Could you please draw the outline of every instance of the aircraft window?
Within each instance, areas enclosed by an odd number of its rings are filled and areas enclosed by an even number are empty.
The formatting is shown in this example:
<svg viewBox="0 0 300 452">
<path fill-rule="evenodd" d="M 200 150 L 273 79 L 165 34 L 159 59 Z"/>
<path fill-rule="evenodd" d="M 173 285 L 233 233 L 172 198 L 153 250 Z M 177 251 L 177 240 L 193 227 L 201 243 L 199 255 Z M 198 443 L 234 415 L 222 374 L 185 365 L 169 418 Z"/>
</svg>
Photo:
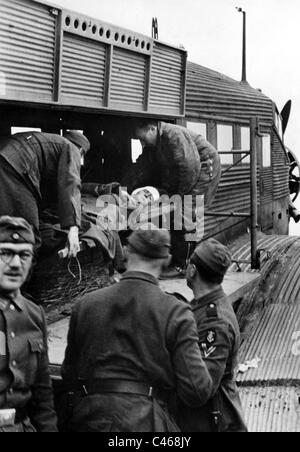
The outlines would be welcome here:
<svg viewBox="0 0 300 452">
<path fill-rule="evenodd" d="M 43 131 L 39 128 L 20 127 L 19 127 L 11 127 L 11 134 L 13 135 L 17 133 L 28 132 L 39 132 Z"/>
<path fill-rule="evenodd" d="M 231 151 L 233 148 L 233 129 L 231 125 L 222 125 L 218 124 L 217 127 L 217 141 L 218 145 L 217 147 L 219 151 Z M 225 165 L 229 165 L 233 164 L 233 154 L 221 154 L 220 153 L 221 163 Z"/>
<path fill-rule="evenodd" d="M 131 151 L 132 162 L 135 163 L 140 155 L 142 154 L 143 150 L 141 143 L 139 140 L 132 139 L 131 142 L 131 147 L 132 153 Z"/>
<path fill-rule="evenodd" d="M 270 167 L 271 165 L 271 136 L 269 135 L 264 135 L 262 138 L 262 163 L 263 167 Z"/>
<path fill-rule="evenodd" d="M 187 121 L 187 128 L 201 135 L 206 139 L 207 139 L 207 127 L 205 123 L 197 122 L 191 122 Z"/>
<path fill-rule="evenodd" d="M 248 127 L 241 127 L 241 150 L 248 151 L 250 150 L 250 128 Z M 243 159 L 241 163 L 245 164 L 246 163 L 250 164 L 250 155 L 249 155 Z"/>
</svg>

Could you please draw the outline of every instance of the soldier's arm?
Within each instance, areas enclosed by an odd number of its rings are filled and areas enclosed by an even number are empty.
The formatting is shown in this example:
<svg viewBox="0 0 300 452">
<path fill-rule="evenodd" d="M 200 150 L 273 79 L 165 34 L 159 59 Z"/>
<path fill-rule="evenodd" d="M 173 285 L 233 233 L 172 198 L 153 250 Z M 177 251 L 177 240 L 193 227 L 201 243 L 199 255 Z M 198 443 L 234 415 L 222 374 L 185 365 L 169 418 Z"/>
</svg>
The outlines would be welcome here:
<svg viewBox="0 0 300 452">
<path fill-rule="evenodd" d="M 187 405 L 193 407 L 204 405 L 212 394 L 212 380 L 201 355 L 198 344 L 198 338 L 196 324 L 190 308 L 185 303 L 180 303 L 175 308 L 169 324 L 169 337 L 172 359 L 176 380 L 177 393 L 180 399 Z"/>
<path fill-rule="evenodd" d="M 230 327 L 224 322 L 215 320 L 211 322 L 208 318 L 200 327 L 198 325 L 199 345 L 201 354 L 211 376 L 213 384 L 213 395 L 215 394 L 225 374 L 227 364 L 233 349 L 234 339 L 234 334 Z"/>
<path fill-rule="evenodd" d="M 43 349 L 41 353 L 38 353 L 38 367 L 35 380 L 31 387 L 32 396 L 28 405 L 28 412 L 31 422 L 38 432 L 57 432 L 57 417 L 54 408 L 53 393 L 49 369 L 47 342 L 47 331 L 45 315 L 41 307 L 43 330 Z"/>
<path fill-rule="evenodd" d="M 200 174 L 201 164 L 199 154 L 196 146 L 192 139 L 186 136 L 181 132 L 177 132 L 169 138 L 169 146 L 174 158 L 179 183 L 178 192 L 181 195 L 188 194 L 195 185 Z"/>
<path fill-rule="evenodd" d="M 57 182 L 58 188 L 58 211 L 62 229 L 63 228 L 69 228 L 73 226 L 81 227 L 81 181 L 80 176 L 81 162 L 80 153 L 76 146 L 69 142 L 67 142 L 61 145 L 61 149 L 58 166 Z"/>
</svg>

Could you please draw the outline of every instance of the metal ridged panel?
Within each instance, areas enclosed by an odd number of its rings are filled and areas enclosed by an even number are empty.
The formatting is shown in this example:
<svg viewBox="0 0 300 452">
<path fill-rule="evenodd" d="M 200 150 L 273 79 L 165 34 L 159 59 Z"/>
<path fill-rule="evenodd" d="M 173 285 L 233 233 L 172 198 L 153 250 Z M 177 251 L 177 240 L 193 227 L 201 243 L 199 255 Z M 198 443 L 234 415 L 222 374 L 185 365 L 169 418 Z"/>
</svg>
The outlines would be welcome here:
<svg viewBox="0 0 300 452">
<path fill-rule="evenodd" d="M 245 419 L 249 432 L 300 432 L 300 406 L 299 402 L 300 394 L 300 388 L 293 386 L 286 387 L 282 386 L 272 386 L 256 387 L 241 387 L 239 391 L 242 403 Z"/>
<path fill-rule="evenodd" d="M 273 108 L 272 101 L 259 91 L 245 84 L 236 81 L 217 72 L 193 63 L 188 63 L 186 101 L 186 113 L 195 113 L 208 114 L 244 119 L 248 119 L 254 116 L 259 116 L 259 118 L 272 124 L 273 118 Z"/>
<path fill-rule="evenodd" d="M 173 108 L 180 111 L 182 99 L 182 81 L 183 67 L 182 54 L 158 43 L 154 43 L 151 74 L 150 93 L 150 101 L 149 103 L 152 108 L 156 107 L 169 109 Z"/>
<path fill-rule="evenodd" d="M 286 254 L 293 244 L 300 241 L 300 239 L 296 237 L 281 236 L 275 235 L 268 235 L 260 234 L 258 238 L 258 247 L 266 250 L 270 252 L 273 257 L 277 259 Z M 251 251 L 250 244 L 248 236 L 245 243 L 242 247 L 239 243 L 237 247 L 232 247 L 232 255 L 234 260 L 244 260 L 251 261 Z M 251 271 L 251 264 L 239 264 L 242 271 Z M 232 271 L 238 271 L 238 268 L 236 264 L 232 264 L 229 270 Z M 262 264 L 262 270 L 268 263 L 268 261 L 264 261 Z"/>
<path fill-rule="evenodd" d="M 261 186 L 262 188 L 261 199 L 263 203 L 272 202 L 273 198 L 273 178 L 272 167 L 268 168 L 262 168 L 261 173 Z"/>
<path fill-rule="evenodd" d="M 62 100 L 67 100 L 70 98 L 77 98 L 82 101 L 86 105 L 97 105 L 101 106 L 103 102 L 104 92 L 105 69 L 106 49 L 104 44 L 80 38 L 66 33 L 64 37 L 62 64 L 62 77 L 61 86 Z"/>
<path fill-rule="evenodd" d="M 145 97 L 146 63 L 146 55 L 136 53 L 120 48 L 114 47 L 113 52 L 110 92 L 110 102 L 131 104 L 143 108 Z"/>
<path fill-rule="evenodd" d="M 287 162 L 285 153 L 279 140 L 273 131 L 272 140 L 272 147 L 273 179 L 273 195 L 274 199 L 280 199 L 288 195 L 289 195 L 289 166 Z"/>
<path fill-rule="evenodd" d="M 292 381 L 300 383 L 300 358 L 299 347 L 296 342 L 296 333 L 300 334 L 300 304 L 292 305 L 285 305 L 276 304 L 266 307 L 257 326 L 243 344 L 240 350 L 240 363 L 258 357 L 261 359 L 257 369 L 249 369 L 246 373 L 238 375 L 238 381 L 243 382 Z"/>
<path fill-rule="evenodd" d="M 4 73 L 6 84 L 6 90 L 5 95 L 15 99 L 25 99 L 28 97 L 32 98 L 33 93 L 35 93 L 35 99 L 52 100 L 53 88 L 54 58 L 56 17 L 50 13 L 50 8 L 40 4 L 25 0 L 14 0 L 6 1 L 0 0 L 0 57 L 1 65 L 0 70 Z"/>
</svg>

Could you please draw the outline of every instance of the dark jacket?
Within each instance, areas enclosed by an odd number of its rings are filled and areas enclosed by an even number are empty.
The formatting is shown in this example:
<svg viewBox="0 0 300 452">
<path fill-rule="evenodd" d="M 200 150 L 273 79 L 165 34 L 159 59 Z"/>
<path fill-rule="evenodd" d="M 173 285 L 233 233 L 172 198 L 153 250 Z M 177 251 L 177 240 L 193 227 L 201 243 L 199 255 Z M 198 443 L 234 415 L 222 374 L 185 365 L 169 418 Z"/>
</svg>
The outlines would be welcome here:
<svg viewBox="0 0 300 452">
<path fill-rule="evenodd" d="M 7 389 L 5 397 L 1 397 L 0 409 L 13 408 L 25 411 L 35 429 L 40 432 L 53 432 L 57 431 L 57 421 L 53 403 L 52 387 L 48 368 L 47 335 L 46 321 L 42 308 L 20 295 L 14 301 L 10 301 L 8 308 L 2 311 L 6 325 L 7 346 L 9 361 L 9 370 L 12 377 L 12 382 Z"/>
<path fill-rule="evenodd" d="M 200 135 L 182 126 L 162 122 L 158 122 L 158 140 L 156 148 L 145 148 L 142 154 L 138 159 L 136 163 L 124 177 L 123 184 L 131 191 L 135 188 L 145 185 L 153 185 L 160 188 L 169 195 L 205 194 L 205 204 L 208 205 L 214 197 L 221 174 L 221 169 L 220 158 L 216 149 L 206 140 Z"/>
<path fill-rule="evenodd" d="M 211 432 L 216 431 L 247 431 L 243 418 L 242 408 L 235 380 L 235 370 L 238 363 L 238 354 L 240 339 L 239 326 L 231 304 L 221 288 L 201 298 L 192 301 L 192 307 L 196 320 L 198 331 L 200 349 L 213 381 L 213 396 L 204 407 L 193 409 L 182 407 L 179 411 L 179 424 L 183 431 Z M 219 411 L 220 415 L 215 415 L 219 425 L 216 425 L 213 413 Z"/>
<path fill-rule="evenodd" d="M 189 306 L 173 297 L 162 292 L 153 276 L 140 272 L 126 272 L 120 283 L 87 295 L 76 306 L 72 314 L 64 363 L 62 369 L 62 375 L 65 383 L 70 386 L 76 386 L 76 380 L 115 379 L 138 381 L 170 394 L 177 392 L 178 396 L 189 405 L 196 406 L 206 403 L 211 394 L 211 379 L 200 355 L 195 321 Z M 108 428 L 115 431 L 174 431 L 176 427 L 168 413 L 167 406 L 160 401 L 146 396 L 100 394 L 83 398 L 75 408 L 73 420 L 74 430 L 85 430 L 94 423 L 95 429 Z"/>
<path fill-rule="evenodd" d="M 27 132 L 14 135 L 6 139 L 0 141 L 0 156 L 16 171 L 27 188 L 29 188 L 40 207 L 42 203 L 58 201 L 58 212 L 62 228 L 68 228 L 75 225 L 80 226 L 81 218 L 81 197 L 80 190 L 81 186 L 80 173 L 80 153 L 77 147 L 67 140 L 59 135 L 34 132 Z M 17 198 L 22 197 L 22 188 L 16 185 L 15 189 Z"/>
</svg>

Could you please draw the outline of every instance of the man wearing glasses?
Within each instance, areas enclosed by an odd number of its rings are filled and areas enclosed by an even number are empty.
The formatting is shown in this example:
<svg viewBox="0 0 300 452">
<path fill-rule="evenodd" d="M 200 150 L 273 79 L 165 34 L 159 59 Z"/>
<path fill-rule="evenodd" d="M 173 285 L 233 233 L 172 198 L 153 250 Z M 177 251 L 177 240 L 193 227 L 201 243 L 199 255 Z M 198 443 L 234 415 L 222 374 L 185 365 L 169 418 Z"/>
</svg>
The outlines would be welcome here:
<svg viewBox="0 0 300 452">
<path fill-rule="evenodd" d="M 0 432 L 57 432 L 57 422 L 53 404 L 53 397 L 48 365 L 46 321 L 42 308 L 23 297 L 20 290 L 26 280 L 32 266 L 34 253 L 35 239 L 32 228 L 25 219 L 2 216 L 0 220 Z"/>
</svg>

